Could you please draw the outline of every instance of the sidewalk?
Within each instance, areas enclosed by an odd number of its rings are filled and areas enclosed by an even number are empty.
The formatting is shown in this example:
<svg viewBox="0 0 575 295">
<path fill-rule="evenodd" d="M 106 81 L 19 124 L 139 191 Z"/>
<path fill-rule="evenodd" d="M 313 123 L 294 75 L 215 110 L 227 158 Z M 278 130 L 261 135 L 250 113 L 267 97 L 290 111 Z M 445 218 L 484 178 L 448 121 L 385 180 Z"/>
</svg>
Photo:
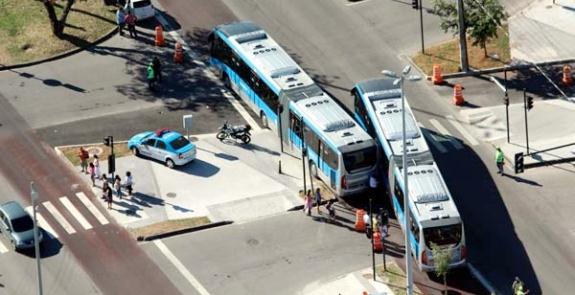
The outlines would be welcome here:
<svg viewBox="0 0 575 295">
<path fill-rule="evenodd" d="M 377 295 L 395 295 L 388 286 L 381 282 L 381 280 L 378 276 L 377 281 L 372 280 L 372 268 L 367 268 L 342 276 L 338 277 L 328 281 L 323 281 L 315 282 L 307 286 L 300 294 L 305 295 L 332 295 L 336 294 L 345 295 L 360 295 L 364 294 Z"/>
</svg>

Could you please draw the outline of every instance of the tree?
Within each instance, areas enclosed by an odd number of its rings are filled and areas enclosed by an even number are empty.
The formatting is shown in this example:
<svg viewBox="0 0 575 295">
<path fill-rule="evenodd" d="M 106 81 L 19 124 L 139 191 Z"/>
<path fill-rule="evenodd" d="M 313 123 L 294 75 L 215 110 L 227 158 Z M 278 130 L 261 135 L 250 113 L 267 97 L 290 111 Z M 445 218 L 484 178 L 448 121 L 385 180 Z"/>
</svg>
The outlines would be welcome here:
<svg viewBox="0 0 575 295">
<path fill-rule="evenodd" d="M 451 257 L 452 247 L 443 248 L 443 249 L 436 244 L 435 243 L 431 243 L 432 256 L 434 264 L 435 270 L 435 274 L 439 277 L 443 277 L 444 289 L 445 293 L 447 293 L 446 277 L 449 269 L 449 265 L 451 261 Z"/>
<path fill-rule="evenodd" d="M 463 0 L 464 4 L 465 28 L 473 40 L 473 46 L 479 45 L 484 51 L 484 56 L 488 57 L 486 46 L 487 41 L 497 37 L 497 28 L 508 18 L 503 6 L 496 0 Z M 441 20 L 440 28 L 446 32 L 451 31 L 455 34 L 459 33 L 459 26 L 457 8 L 457 3 L 449 0 L 433 0 L 434 4 L 434 10 L 439 16 Z"/>
<path fill-rule="evenodd" d="M 57 17 L 54 5 L 55 1 L 51 0 L 38 0 L 42 2 L 47 12 L 52 28 L 52 33 L 57 37 L 61 39 L 64 35 L 64 30 L 67 18 L 73 4 L 74 4 L 75 0 L 66 0 L 66 4 L 61 15 L 59 19 Z"/>
</svg>

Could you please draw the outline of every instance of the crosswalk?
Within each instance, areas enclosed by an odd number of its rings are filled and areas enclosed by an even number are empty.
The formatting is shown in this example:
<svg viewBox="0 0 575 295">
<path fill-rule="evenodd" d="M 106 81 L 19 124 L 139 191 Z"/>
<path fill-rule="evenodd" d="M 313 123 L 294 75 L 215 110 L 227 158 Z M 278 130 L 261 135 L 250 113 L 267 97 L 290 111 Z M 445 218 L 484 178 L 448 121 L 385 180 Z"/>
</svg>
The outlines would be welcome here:
<svg viewBox="0 0 575 295">
<path fill-rule="evenodd" d="M 74 196 L 70 197 L 66 196 L 62 196 L 55 201 L 45 201 L 37 206 L 36 217 L 39 225 L 47 235 L 44 235 L 44 239 L 56 238 L 57 240 L 60 237 L 56 229 L 61 229 L 68 235 L 73 235 L 79 232 L 92 230 L 97 227 L 106 225 L 110 223 L 108 219 L 87 195 L 82 192 L 77 192 Z M 10 249 L 6 243 L 6 239 L 0 239 L 0 254 L 8 253 Z M 31 215 L 34 213 L 31 205 L 24 209 Z M 55 220 L 54 227 L 47 222 L 47 218 Z"/>
<path fill-rule="evenodd" d="M 440 153 L 444 154 L 453 151 L 459 151 L 464 149 L 464 144 L 471 146 L 475 146 L 479 144 L 479 141 L 473 137 L 457 119 L 450 115 L 443 117 L 445 122 L 450 123 L 446 126 L 452 126 L 455 131 L 462 136 L 463 140 L 453 135 L 454 133 L 442 124 L 438 119 L 432 118 L 428 120 L 428 124 L 425 124 L 420 121 L 417 123 L 422 130 L 422 132 L 428 143 Z"/>
</svg>

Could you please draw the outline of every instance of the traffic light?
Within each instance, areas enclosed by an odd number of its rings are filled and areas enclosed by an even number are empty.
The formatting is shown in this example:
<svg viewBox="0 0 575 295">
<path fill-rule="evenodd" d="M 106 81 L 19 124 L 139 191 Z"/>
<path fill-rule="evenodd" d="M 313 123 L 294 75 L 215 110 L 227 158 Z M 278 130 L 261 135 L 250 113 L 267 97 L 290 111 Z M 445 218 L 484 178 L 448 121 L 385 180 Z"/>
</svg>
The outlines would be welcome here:
<svg viewBox="0 0 575 295">
<path fill-rule="evenodd" d="M 515 164 L 514 166 L 515 170 L 515 174 L 523 173 L 524 171 L 524 156 L 523 152 L 519 152 L 521 153 L 516 153 L 514 159 L 515 157 Z"/>
<path fill-rule="evenodd" d="M 527 110 L 529 110 L 533 108 L 533 97 L 529 96 L 527 96 Z"/>
<path fill-rule="evenodd" d="M 418 1 L 420 0 L 412 0 L 412 8 L 417 10 L 418 9 L 419 9 Z"/>
<path fill-rule="evenodd" d="M 505 106 L 509 106 L 509 98 L 507 94 L 505 94 L 504 98 L 504 102 Z"/>
<path fill-rule="evenodd" d="M 105 146 L 110 146 L 111 142 L 111 140 L 110 136 L 105 137 L 103 138 L 103 142 Z"/>
<path fill-rule="evenodd" d="M 108 173 L 112 174 L 113 173 L 115 172 L 115 156 L 114 154 L 110 154 L 108 157 Z"/>
</svg>

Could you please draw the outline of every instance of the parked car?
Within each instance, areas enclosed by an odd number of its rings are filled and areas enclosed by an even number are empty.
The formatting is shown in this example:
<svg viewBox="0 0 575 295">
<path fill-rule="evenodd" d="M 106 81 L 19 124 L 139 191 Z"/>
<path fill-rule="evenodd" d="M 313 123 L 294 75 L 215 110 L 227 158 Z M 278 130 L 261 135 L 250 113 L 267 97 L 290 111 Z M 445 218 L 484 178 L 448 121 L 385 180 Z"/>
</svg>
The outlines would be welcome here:
<svg viewBox="0 0 575 295">
<path fill-rule="evenodd" d="M 136 17 L 138 21 L 150 18 L 155 16 L 155 9 L 152 4 L 150 0 L 130 0 L 132 1 L 128 1 L 124 8 L 125 12 L 131 11 Z"/>
<path fill-rule="evenodd" d="M 11 201 L 0 205 L 0 231 L 10 242 L 13 249 L 17 250 L 29 248 L 34 248 L 34 225 L 31 217 L 23 208 L 20 204 L 14 201 Z M 41 230 L 38 233 L 40 243 L 43 237 Z"/>
<path fill-rule="evenodd" d="M 170 168 L 184 165 L 195 159 L 196 155 L 196 146 L 178 132 L 173 131 L 163 128 L 165 129 L 160 129 L 155 132 L 149 131 L 134 135 L 128 142 L 128 148 L 136 155 L 143 155 L 163 162 Z"/>
</svg>

